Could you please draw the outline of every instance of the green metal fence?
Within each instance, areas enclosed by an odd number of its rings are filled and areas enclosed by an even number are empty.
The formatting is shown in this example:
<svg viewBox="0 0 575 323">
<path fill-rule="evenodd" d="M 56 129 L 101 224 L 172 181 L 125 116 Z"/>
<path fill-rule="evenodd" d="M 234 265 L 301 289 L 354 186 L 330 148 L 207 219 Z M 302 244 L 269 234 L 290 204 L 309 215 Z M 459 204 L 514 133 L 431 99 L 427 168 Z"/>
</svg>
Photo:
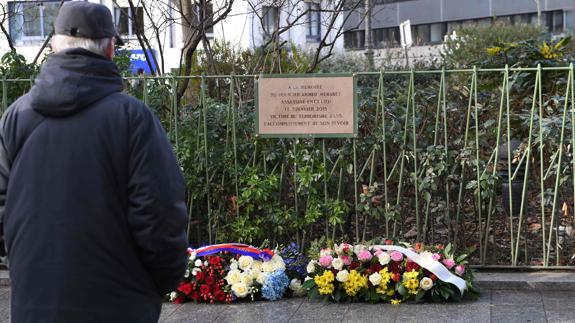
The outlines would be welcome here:
<svg viewBox="0 0 575 323">
<path fill-rule="evenodd" d="M 254 134 L 254 75 L 190 76 L 186 95 L 179 97 L 176 90 L 185 77 L 147 77 L 137 87 L 132 86 L 133 77 L 125 80 L 130 92 L 142 98 L 160 117 L 173 143 L 188 183 L 189 233 L 192 245 L 230 241 L 285 243 L 295 240 L 304 246 L 317 239 L 358 241 L 384 238 L 431 243 L 453 243 L 460 251 L 475 246 L 472 262 L 479 266 L 542 267 L 565 268 L 573 265 L 574 244 L 575 166 L 573 147 L 575 140 L 574 67 L 509 68 L 418 71 L 385 71 L 357 73 L 359 106 L 359 135 L 356 139 L 260 138 Z M 3 80 L 2 85 L 2 109 L 7 106 L 31 80 Z"/>
</svg>

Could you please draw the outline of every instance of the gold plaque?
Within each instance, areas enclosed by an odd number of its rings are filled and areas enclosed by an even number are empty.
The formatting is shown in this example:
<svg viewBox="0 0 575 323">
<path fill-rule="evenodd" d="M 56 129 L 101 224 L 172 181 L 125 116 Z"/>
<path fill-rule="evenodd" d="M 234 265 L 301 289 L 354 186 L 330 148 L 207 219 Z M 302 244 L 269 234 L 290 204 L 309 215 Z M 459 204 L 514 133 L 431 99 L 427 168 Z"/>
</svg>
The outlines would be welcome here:
<svg viewBox="0 0 575 323">
<path fill-rule="evenodd" d="M 355 82 L 353 76 L 313 76 L 268 77 L 262 76 L 257 81 L 257 126 L 258 134 L 267 137 L 354 137 L 356 133 L 356 104 L 354 86 Z"/>
</svg>

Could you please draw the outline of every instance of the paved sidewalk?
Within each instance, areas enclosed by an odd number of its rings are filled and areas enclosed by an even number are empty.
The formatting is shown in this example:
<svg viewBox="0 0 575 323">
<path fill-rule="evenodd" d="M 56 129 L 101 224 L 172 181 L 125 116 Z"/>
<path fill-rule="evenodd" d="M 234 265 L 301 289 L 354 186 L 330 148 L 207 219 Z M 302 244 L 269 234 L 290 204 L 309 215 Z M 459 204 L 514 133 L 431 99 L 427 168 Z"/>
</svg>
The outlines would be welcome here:
<svg viewBox="0 0 575 323">
<path fill-rule="evenodd" d="M 248 323 L 271 322 L 275 323 L 288 322 L 324 322 L 328 323 L 343 322 L 367 322 L 371 323 L 386 322 L 502 322 L 506 323 L 521 322 L 575 322 L 575 272 L 535 272 L 531 273 L 484 273 L 477 275 L 477 281 L 482 289 L 481 297 L 476 301 L 467 301 L 459 303 L 432 304 L 426 303 L 419 304 L 407 303 L 398 305 L 382 304 L 375 305 L 355 303 L 334 304 L 303 298 L 287 299 L 274 302 L 261 302 L 224 305 L 194 304 L 190 303 L 180 305 L 166 303 L 163 307 L 160 322 L 216 322 L 220 323 L 235 322 Z M 0 270 L 0 323 L 9 322 L 9 307 L 10 298 L 9 279 Z"/>
</svg>

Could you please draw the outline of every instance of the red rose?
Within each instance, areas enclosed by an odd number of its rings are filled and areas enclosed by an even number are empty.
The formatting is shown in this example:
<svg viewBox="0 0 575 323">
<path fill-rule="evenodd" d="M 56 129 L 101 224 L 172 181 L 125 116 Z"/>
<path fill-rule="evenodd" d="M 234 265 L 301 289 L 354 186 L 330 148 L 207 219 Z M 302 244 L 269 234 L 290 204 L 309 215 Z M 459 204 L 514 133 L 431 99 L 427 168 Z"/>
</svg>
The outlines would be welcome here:
<svg viewBox="0 0 575 323">
<path fill-rule="evenodd" d="M 383 269 L 383 265 L 382 267 L 379 263 L 375 263 L 374 265 L 373 263 L 369 269 L 372 273 L 378 272 Z"/>
<path fill-rule="evenodd" d="M 401 263 L 393 261 L 389 264 L 389 268 L 390 272 L 397 273 L 399 273 L 401 268 Z"/>
<path fill-rule="evenodd" d="M 213 285 L 215 281 L 215 278 L 212 276 L 208 276 L 205 280 L 206 284 L 209 285 Z"/>
<path fill-rule="evenodd" d="M 210 292 L 210 287 L 207 285 L 205 284 L 200 286 L 200 293 L 203 295 L 209 294 Z"/>
<path fill-rule="evenodd" d="M 178 291 L 182 291 L 183 293 L 183 289 L 186 284 L 185 282 L 180 282 L 180 283 L 177 289 Z"/>
<path fill-rule="evenodd" d="M 406 267 L 406 271 L 409 272 L 413 270 L 417 271 L 421 268 L 420 267 L 417 263 L 413 262 L 407 262 Z"/>
<path fill-rule="evenodd" d="M 173 302 L 176 304 L 182 304 L 183 302 L 183 297 L 182 295 L 178 295 L 174 300 Z"/>
<path fill-rule="evenodd" d="M 220 264 L 220 258 L 216 256 L 215 257 L 211 257 L 209 260 L 209 263 L 212 265 L 216 265 Z"/>
<path fill-rule="evenodd" d="M 192 300 L 196 301 L 197 302 L 200 298 L 200 293 L 197 291 L 193 291 L 190 296 Z"/>
<path fill-rule="evenodd" d="M 214 295 L 217 301 L 220 302 L 224 301 L 226 297 L 226 295 L 223 291 L 219 290 L 215 291 Z"/>
<path fill-rule="evenodd" d="M 198 272 L 197 272 L 195 277 L 198 282 L 202 282 L 204 280 L 205 276 L 204 272 L 200 271 Z"/>
<path fill-rule="evenodd" d="M 398 273 L 394 273 L 392 276 L 392 280 L 395 282 L 399 282 L 401 278 L 401 275 Z"/>
<path fill-rule="evenodd" d="M 352 262 L 349 267 L 351 271 L 352 270 L 358 268 L 360 265 L 360 263 L 356 261 L 357 262 Z"/>
<path fill-rule="evenodd" d="M 192 288 L 191 284 L 187 283 L 189 284 L 184 284 L 181 289 L 180 291 L 182 291 L 185 295 L 189 295 L 191 293 L 192 289 Z"/>
</svg>

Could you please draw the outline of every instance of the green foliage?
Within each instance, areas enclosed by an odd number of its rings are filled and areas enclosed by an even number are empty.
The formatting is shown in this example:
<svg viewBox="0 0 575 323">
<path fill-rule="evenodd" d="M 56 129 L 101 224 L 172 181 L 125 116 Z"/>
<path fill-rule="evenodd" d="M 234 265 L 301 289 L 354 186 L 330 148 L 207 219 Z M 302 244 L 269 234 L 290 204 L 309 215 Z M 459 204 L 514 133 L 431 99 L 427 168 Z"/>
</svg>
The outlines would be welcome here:
<svg viewBox="0 0 575 323">
<path fill-rule="evenodd" d="M 449 38 L 444 44 L 444 49 L 442 55 L 444 63 L 447 67 L 462 68 L 478 65 L 483 60 L 486 55 L 486 49 L 500 43 L 508 43 L 524 41 L 537 38 L 542 33 L 541 29 L 529 24 L 520 24 L 511 26 L 503 23 L 497 22 L 493 24 L 487 25 L 466 26 L 456 30 L 457 37 L 454 39 Z"/>
<path fill-rule="evenodd" d="M 30 89 L 33 79 L 39 70 L 38 66 L 27 63 L 24 56 L 14 51 L 10 51 L 2 56 L 0 63 L 0 73 L 4 79 L 22 79 L 22 81 L 13 81 L 6 84 L 7 93 L 6 94 L 6 102 L 7 106 L 14 102 L 18 97 L 26 93 Z"/>
</svg>

